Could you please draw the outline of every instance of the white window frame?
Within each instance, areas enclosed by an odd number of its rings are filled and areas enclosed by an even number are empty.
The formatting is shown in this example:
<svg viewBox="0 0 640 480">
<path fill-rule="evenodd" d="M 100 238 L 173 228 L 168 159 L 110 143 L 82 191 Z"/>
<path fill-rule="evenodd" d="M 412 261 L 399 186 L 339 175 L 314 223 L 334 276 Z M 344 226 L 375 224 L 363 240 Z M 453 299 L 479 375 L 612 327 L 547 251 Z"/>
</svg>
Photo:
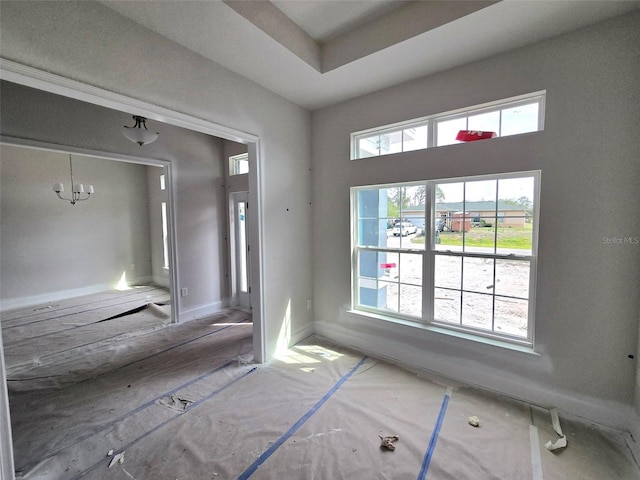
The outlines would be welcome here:
<svg viewBox="0 0 640 480">
<path fill-rule="evenodd" d="M 537 267 L 537 256 L 539 213 L 540 171 L 509 172 L 508 173 L 386 184 L 351 187 L 352 284 L 351 309 L 354 313 L 363 314 L 387 321 L 417 326 L 442 332 L 459 332 L 467 338 L 479 340 L 496 340 L 501 343 L 533 348 L 535 328 L 535 282 Z M 455 251 L 436 248 L 436 239 L 434 226 L 437 219 L 435 213 L 435 201 L 436 185 L 447 183 L 474 182 L 484 180 L 499 180 L 522 177 L 534 177 L 532 245 L 531 254 L 480 253 L 472 251 Z M 435 261 L 437 255 L 461 257 L 463 263 L 465 258 L 480 258 L 523 261 L 529 263 L 529 276 L 527 326 L 527 338 L 496 331 L 494 324 L 496 313 L 492 309 L 492 330 L 477 328 L 462 324 L 458 325 L 434 319 Z M 425 211 L 425 243 L 423 248 L 392 247 L 359 245 L 360 227 L 358 196 L 359 192 L 367 190 L 417 186 L 426 184 L 427 192 Z M 422 255 L 422 315 L 418 317 L 360 304 L 359 253 L 364 251 L 368 251 L 397 254 L 406 253 Z M 506 295 L 496 295 L 495 288 L 491 294 L 492 300 Z M 460 291 L 464 291 L 461 284 Z"/>
<path fill-rule="evenodd" d="M 359 156 L 359 141 L 373 137 L 398 132 L 413 128 L 426 127 L 428 131 L 425 149 L 438 147 L 437 132 L 437 126 L 440 122 L 482 114 L 501 111 L 505 109 L 534 103 L 538 103 L 538 118 L 537 131 L 544 131 L 546 90 L 516 96 L 491 102 L 432 115 L 360 131 L 351 134 L 351 160 L 358 160 L 408 151 L 415 151 L 415 148 L 405 150 L 403 141 L 398 152 L 386 153 L 380 153 L 380 147 L 378 143 L 378 153 L 365 156 Z M 501 118 L 500 131 L 496 132 L 498 137 L 511 135 L 501 135 L 502 123 Z"/>
<path fill-rule="evenodd" d="M 244 174 L 248 173 L 249 165 L 248 153 L 244 153 L 236 155 L 229 157 L 229 175 L 231 176 Z M 247 168 L 247 172 L 241 172 L 240 164 L 246 162 Z"/>
</svg>

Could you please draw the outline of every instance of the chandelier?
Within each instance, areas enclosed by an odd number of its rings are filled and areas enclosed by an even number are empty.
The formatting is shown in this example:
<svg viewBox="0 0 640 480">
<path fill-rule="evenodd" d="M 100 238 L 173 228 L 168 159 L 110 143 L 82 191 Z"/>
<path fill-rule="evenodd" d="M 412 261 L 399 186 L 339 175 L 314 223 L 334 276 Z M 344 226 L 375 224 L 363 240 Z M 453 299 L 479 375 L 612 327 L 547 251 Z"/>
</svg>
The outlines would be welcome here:
<svg viewBox="0 0 640 480">
<path fill-rule="evenodd" d="M 132 115 L 136 123 L 132 126 L 124 126 L 121 131 L 124 136 L 131 141 L 141 146 L 154 142 L 159 137 L 159 133 L 148 130 L 146 126 L 146 118 L 138 115 Z"/>
<path fill-rule="evenodd" d="M 66 198 L 61 195 L 64 191 L 64 185 L 61 183 L 54 183 L 53 190 L 61 200 L 69 201 L 73 205 L 81 201 L 87 200 L 94 191 L 93 185 L 74 184 L 73 178 L 72 161 L 72 156 L 69 154 L 71 185 L 72 190 L 71 194 L 71 198 Z"/>
</svg>

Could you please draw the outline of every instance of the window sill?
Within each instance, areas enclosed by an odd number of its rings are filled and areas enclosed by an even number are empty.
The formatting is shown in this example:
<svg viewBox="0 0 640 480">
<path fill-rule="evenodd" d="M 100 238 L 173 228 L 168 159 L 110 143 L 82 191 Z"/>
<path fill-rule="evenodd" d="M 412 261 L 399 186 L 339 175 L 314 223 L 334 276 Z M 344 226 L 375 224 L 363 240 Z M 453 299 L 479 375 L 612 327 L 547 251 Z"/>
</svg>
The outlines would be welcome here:
<svg viewBox="0 0 640 480">
<path fill-rule="evenodd" d="M 347 313 L 360 317 L 364 317 L 382 321 L 386 323 L 392 323 L 436 334 L 443 335 L 477 343 L 483 344 L 540 357 L 540 353 L 536 352 L 532 346 L 514 343 L 503 340 L 472 334 L 474 333 L 460 331 L 434 325 L 423 324 L 415 321 L 392 317 L 360 310 L 348 309 Z"/>
</svg>

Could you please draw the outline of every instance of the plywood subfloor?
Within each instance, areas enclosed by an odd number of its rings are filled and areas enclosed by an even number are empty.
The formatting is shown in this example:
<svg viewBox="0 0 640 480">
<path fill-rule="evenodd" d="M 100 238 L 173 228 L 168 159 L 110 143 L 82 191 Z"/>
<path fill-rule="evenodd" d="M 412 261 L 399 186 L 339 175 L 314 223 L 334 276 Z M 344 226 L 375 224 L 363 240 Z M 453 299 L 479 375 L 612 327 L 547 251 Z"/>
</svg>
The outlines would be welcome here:
<svg viewBox="0 0 640 480">
<path fill-rule="evenodd" d="M 264 365 L 246 365 L 251 346 L 249 324 L 239 323 L 240 318 L 230 314 L 228 318 L 207 322 L 213 333 L 154 357 L 64 389 L 46 398 L 35 396 L 23 403 L 25 393 L 16 396 L 17 462 L 22 478 L 155 480 L 160 479 L 268 479 L 289 480 L 312 479 L 534 479 L 639 480 L 640 472 L 620 434 L 560 416 L 570 446 L 557 454 L 545 450 L 544 443 L 555 438 L 548 411 L 490 393 L 440 380 L 422 378 L 398 367 L 313 338 L 278 353 L 277 358 Z M 394 451 L 380 449 L 380 436 L 399 434 Z M 535 474 L 531 452 L 539 451 L 541 471 Z M 468 417 L 475 414 L 482 420 L 479 429 L 468 425 Z M 532 444 L 531 427 L 538 429 L 538 445 Z M 123 461 L 109 466 L 115 456 L 123 454 Z"/>
</svg>

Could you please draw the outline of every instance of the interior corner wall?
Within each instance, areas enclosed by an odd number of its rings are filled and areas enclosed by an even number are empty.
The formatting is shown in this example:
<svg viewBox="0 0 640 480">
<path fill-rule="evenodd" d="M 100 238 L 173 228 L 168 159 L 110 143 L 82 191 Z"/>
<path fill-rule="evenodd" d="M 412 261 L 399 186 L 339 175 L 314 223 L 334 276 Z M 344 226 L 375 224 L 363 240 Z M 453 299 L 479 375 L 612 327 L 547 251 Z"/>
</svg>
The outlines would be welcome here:
<svg viewBox="0 0 640 480">
<path fill-rule="evenodd" d="M 638 349 L 638 321 L 640 281 L 640 245 L 633 239 L 640 237 L 640 161 L 640 138 L 636 132 L 640 119 L 637 100 L 640 96 L 640 11 L 523 48 L 371 94 L 312 113 L 313 219 L 314 250 L 315 331 L 336 341 L 403 363 L 539 404 L 560 409 L 606 425 L 628 429 L 633 409 L 638 361 L 628 357 Z M 535 309 L 535 348 L 537 356 L 441 334 L 427 329 L 387 322 L 351 312 L 350 187 L 354 186 L 541 169 L 541 189 L 538 260 Z M 349 133 L 546 89 L 545 128 L 542 132 L 351 161 Z"/>
<path fill-rule="evenodd" d="M 73 205 L 58 198 L 52 190 L 53 183 L 63 182 L 65 189 L 63 196 L 69 197 L 71 189 L 68 154 L 2 145 L 0 149 L 0 218 L 2 222 L 0 233 L 0 274 L 3 280 L 0 285 L 0 299 L 3 309 L 31 305 L 114 288 L 123 277 L 131 284 L 148 282 L 151 278 L 149 255 L 150 246 L 146 173 L 145 166 L 100 160 L 76 155 L 72 155 L 74 182 L 94 185 L 95 193 L 87 200 Z"/>
<path fill-rule="evenodd" d="M 312 310 L 307 309 L 307 300 L 312 296 L 311 259 L 310 112 L 147 29 L 96 2 L 3 1 L 0 22 L 0 54 L 3 58 L 95 86 L 257 136 L 260 140 L 258 146 L 262 236 L 261 254 L 263 259 L 262 286 L 263 309 L 261 313 L 265 340 L 265 360 L 273 356 L 279 339 L 292 342 L 313 332 Z M 129 154 L 150 156 L 172 162 L 175 167 L 177 206 L 179 272 L 177 283 L 190 288 L 190 296 L 182 298 L 179 308 L 194 311 L 204 300 L 193 295 L 191 288 L 200 282 L 213 292 L 220 279 L 206 278 L 214 269 L 200 261 L 199 252 L 189 247 L 189 239 L 202 214 L 200 208 L 187 200 L 192 194 L 189 184 L 193 181 L 200 187 L 216 188 L 216 183 L 200 176 L 199 167 L 189 168 L 196 143 L 211 151 L 211 145 L 204 147 L 200 137 L 192 136 L 192 140 L 179 140 L 174 144 L 163 139 L 165 129 L 159 126 L 160 139 L 141 150 L 129 142 L 126 146 L 114 140 L 121 135 L 102 124 L 103 130 L 95 131 L 91 121 L 77 127 L 84 135 L 74 139 L 74 144 L 108 151 L 114 148 Z M 131 117 L 117 116 L 112 125 L 131 124 Z M 35 117 L 35 125 L 21 135 L 40 135 Z M 62 126 L 73 120 L 73 114 L 62 122 Z M 65 136 L 65 132 L 58 132 L 49 137 Z"/>
</svg>

